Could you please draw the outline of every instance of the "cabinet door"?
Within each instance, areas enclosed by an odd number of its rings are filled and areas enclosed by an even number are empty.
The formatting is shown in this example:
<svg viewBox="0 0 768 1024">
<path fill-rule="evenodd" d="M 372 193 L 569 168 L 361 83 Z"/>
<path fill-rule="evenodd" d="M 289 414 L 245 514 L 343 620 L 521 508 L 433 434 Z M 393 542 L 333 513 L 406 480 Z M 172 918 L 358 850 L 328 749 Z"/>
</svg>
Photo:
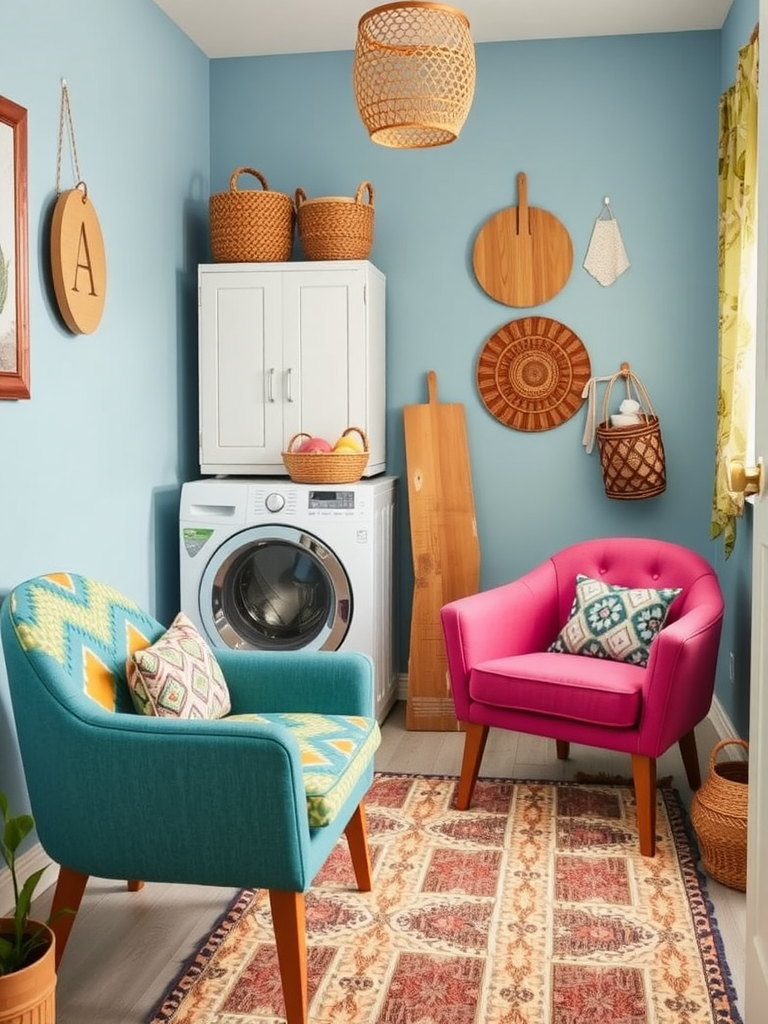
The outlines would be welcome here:
<svg viewBox="0 0 768 1024">
<path fill-rule="evenodd" d="M 202 472 L 237 472 L 236 467 L 274 464 L 282 467 L 281 453 L 283 442 L 281 286 L 282 274 L 221 271 L 201 274 L 199 302 L 200 436 L 200 463 Z"/>
<path fill-rule="evenodd" d="M 300 431 L 325 437 L 333 443 L 349 425 L 367 429 L 366 392 L 367 326 L 365 304 L 365 273 L 359 268 L 328 270 L 306 270 L 286 272 L 283 279 L 283 332 L 284 424 L 286 439 Z"/>
</svg>

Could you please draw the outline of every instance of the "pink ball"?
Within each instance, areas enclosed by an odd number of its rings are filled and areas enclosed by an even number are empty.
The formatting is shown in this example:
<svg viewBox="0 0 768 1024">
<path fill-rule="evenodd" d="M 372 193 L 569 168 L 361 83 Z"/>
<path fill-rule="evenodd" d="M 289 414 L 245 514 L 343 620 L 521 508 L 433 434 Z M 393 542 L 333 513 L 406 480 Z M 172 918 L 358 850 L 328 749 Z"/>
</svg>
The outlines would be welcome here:
<svg viewBox="0 0 768 1024">
<path fill-rule="evenodd" d="M 323 452 L 331 452 L 333 447 L 326 439 L 319 437 L 311 437 L 302 441 L 297 450 L 300 453 Z"/>
</svg>

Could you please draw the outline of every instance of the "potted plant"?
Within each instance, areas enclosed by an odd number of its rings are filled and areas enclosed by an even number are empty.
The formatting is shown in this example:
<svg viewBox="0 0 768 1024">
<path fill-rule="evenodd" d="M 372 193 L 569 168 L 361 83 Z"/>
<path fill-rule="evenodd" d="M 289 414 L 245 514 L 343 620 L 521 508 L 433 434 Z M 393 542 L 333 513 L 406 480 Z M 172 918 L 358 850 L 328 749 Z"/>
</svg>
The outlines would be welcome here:
<svg viewBox="0 0 768 1024">
<path fill-rule="evenodd" d="M 46 867 L 34 872 L 21 885 L 18 880 L 16 857 L 18 847 L 35 826 L 31 815 L 11 816 L 7 797 L 0 791 L 0 812 L 2 812 L 3 828 L 0 838 L 0 851 L 11 876 L 14 898 L 13 916 L 0 918 L 0 1024 L 19 1024 L 23 1021 L 34 1020 L 43 1024 L 52 1024 L 55 1020 L 55 937 L 47 923 L 32 920 L 29 916 L 33 895 Z"/>
</svg>

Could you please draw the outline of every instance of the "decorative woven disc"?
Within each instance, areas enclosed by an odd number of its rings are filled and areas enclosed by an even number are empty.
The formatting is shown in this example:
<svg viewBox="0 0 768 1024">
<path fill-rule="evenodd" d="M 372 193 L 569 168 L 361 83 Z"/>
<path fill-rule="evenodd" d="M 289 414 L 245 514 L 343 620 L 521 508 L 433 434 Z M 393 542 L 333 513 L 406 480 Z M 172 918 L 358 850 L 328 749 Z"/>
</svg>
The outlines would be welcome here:
<svg viewBox="0 0 768 1024">
<path fill-rule="evenodd" d="M 544 431 L 558 426 L 573 416 L 583 404 L 582 392 L 591 375 L 591 366 L 589 356 L 582 342 L 570 328 L 555 320 L 539 316 L 529 316 L 508 323 L 491 336 L 485 344 L 478 359 L 476 377 L 479 394 L 488 411 L 506 426 L 523 431 Z"/>
</svg>

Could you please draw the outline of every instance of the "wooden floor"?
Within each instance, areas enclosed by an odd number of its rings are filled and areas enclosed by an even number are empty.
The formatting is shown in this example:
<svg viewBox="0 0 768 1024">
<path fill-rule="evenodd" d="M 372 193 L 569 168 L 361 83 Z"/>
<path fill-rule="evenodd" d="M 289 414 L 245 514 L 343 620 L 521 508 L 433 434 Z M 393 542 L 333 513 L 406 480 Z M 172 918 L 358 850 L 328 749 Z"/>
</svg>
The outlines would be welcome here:
<svg viewBox="0 0 768 1024">
<path fill-rule="evenodd" d="M 236 890 L 192 886 L 148 884 L 138 893 L 127 893 L 124 882 L 91 879 L 61 965 L 57 993 L 57 1024 L 142 1024 L 186 960 L 222 912 Z M 551 741 L 492 729 L 482 765 L 481 775 L 538 779 L 567 779 L 578 771 L 629 775 L 629 757 L 572 744 L 569 762 L 558 762 Z M 409 732 L 405 728 L 405 705 L 400 701 L 384 724 L 382 744 L 376 758 L 377 770 L 458 775 L 463 743 L 462 733 Z M 743 992 L 746 896 L 711 881 L 708 885 L 737 992 Z M 688 804 L 691 796 L 676 747 L 659 762 L 659 776 L 673 775 L 673 783 Z M 703 779 L 707 776 L 709 753 L 719 738 L 708 720 L 696 731 Z M 42 894 L 34 905 L 34 916 L 47 914 L 51 890 Z"/>
</svg>

